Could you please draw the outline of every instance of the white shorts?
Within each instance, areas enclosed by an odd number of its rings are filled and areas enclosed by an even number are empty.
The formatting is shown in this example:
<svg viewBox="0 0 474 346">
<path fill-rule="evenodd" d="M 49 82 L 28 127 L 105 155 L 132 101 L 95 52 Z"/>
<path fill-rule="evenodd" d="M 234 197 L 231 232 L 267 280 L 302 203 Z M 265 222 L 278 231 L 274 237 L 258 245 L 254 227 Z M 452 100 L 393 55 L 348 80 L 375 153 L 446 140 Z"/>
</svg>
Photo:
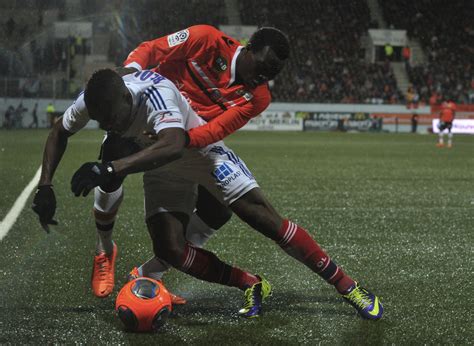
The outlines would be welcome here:
<svg viewBox="0 0 474 346">
<path fill-rule="evenodd" d="M 145 172 L 144 177 L 145 207 L 146 219 L 160 212 L 172 211 L 185 213 L 190 216 L 194 210 L 197 199 L 197 185 L 203 186 L 223 204 L 228 206 L 252 189 L 258 187 L 257 182 L 243 161 L 221 141 L 205 148 L 206 150 L 186 149 L 183 157 L 155 170 Z"/>
</svg>

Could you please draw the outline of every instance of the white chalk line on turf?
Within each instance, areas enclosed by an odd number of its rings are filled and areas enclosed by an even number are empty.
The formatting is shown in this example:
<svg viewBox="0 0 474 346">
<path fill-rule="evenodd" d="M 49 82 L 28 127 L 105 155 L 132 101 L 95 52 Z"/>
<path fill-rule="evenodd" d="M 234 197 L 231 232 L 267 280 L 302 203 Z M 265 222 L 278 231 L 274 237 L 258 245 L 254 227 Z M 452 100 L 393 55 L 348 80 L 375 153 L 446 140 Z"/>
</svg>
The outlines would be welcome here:
<svg viewBox="0 0 474 346">
<path fill-rule="evenodd" d="M 38 183 L 40 177 L 41 171 L 41 165 L 35 175 L 19 196 L 8 213 L 5 217 L 0 224 L 0 242 L 4 238 L 11 228 L 15 223 L 17 219 L 24 207 L 29 196 Z"/>
</svg>

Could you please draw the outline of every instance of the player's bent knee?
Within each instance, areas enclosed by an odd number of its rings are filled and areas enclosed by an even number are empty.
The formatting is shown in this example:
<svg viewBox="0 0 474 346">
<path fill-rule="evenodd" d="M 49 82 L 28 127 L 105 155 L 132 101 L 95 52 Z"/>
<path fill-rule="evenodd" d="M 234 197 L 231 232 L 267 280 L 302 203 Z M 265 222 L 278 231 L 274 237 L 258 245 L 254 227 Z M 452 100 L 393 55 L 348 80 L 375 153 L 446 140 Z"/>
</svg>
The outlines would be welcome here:
<svg viewBox="0 0 474 346">
<path fill-rule="evenodd" d="M 263 196 L 259 191 L 255 191 L 256 193 L 245 195 L 231 205 L 232 210 L 245 222 L 268 237 L 272 238 L 277 234 L 281 227 L 283 220 L 281 217 L 267 200 Z"/>
<path fill-rule="evenodd" d="M 184 248 L 175 244 L 176 245 L 165 244 L 159 241 L 153 241 L 153 247 L 155 256 L 165 261 L 174 267 L 180 267 L 182 260 L 184 252 Z"/>
<path fill-rule="evenodd" d="M 187 216 L 179 213 L 159 213 L 148 218 L 146 221 L 150 235 L 152 239 L 155 256 L 167 262 L 174 267 L 180 267 L 185 248 L 184 227 L 187 222 Z"/>
</svg>

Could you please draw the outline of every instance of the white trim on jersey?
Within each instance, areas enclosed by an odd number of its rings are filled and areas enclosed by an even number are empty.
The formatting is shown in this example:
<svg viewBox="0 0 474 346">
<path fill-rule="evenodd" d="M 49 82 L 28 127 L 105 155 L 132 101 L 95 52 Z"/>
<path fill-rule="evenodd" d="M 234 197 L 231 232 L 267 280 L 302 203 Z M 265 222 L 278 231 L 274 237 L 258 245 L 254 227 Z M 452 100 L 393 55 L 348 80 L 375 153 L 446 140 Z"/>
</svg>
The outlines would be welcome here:
<svg viewBox="0 0 474 346">
<path fill-rule="evenodd" d="M 141 65 L 136 62 L 132 62 L 128 64 L 123 67 L 130 68 L 128 67 L 132 68 L 135 68 L 140 71 L 143 69 Z"/>
<path fill-rule="evenodd" d="M 237 58 L 244 46 L 239 46 L 235 52 L 231 63 L 231 77 L 227 86 L 228 87 L 234 83 L 236 78 L 236 62 Z"/>
</svg>

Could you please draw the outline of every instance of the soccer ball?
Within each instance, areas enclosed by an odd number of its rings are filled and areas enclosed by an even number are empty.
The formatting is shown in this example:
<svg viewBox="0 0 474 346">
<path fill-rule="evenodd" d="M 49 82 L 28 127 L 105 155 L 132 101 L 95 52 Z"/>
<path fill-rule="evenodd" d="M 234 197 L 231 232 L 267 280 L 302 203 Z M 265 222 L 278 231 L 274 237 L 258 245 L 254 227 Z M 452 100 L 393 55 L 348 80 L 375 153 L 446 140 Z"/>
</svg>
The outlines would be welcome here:
<svg viewBox="0 0 474 346">
<path fill-rule="evenodd" d="M 120 291 L 117 297 L 115 306 L 118 316 L 127 330 L 139 332 L 148 332 L 158 330 L 165 322 L 172 309 L 170 294 L 161 282 L 149 278 L 141 277 L 128 282 Z"/>
</svg>

